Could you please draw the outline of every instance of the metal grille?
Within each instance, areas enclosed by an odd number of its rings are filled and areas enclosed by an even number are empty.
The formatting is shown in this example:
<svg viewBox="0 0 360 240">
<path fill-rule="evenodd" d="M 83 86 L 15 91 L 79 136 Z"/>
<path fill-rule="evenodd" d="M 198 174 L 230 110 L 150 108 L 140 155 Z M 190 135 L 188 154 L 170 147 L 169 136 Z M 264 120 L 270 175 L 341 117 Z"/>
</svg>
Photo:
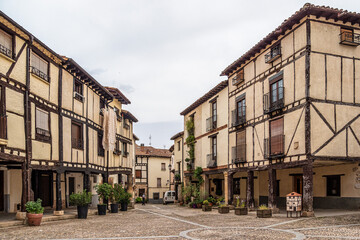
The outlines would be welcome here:
<svg viewBox="0 0 360 240">
<path fill-rule="evenodd" d="M 217 156 L 215 154 L 211 153 L 212 154 L 207 154 L 207 167 L 209 168 L 216 167 L 217 165 Z"/>
<path fill-rule="evenodd" d="M 282 109 L 284 106 L 284 100 L 285 88 L 283 87 L 278 87 L 278 88 L 264 95 L 263 101 L 264 107 L 264 113 L 270 113 L 277 110 Z M 276 98 L 273 96 L 277 96 Z"/>
<path fill-rule="evenodd" d="M 238 110 L 233 110 L 232 113 L 232 127 L 238 126 L 245 123 L 246 121 L 246 106 L 242 106 L 240 110 L 242 111 L 239 113 L 238 114 Z"/>
<path fill-rule="evenodd" d="M 240 145 L 239 145 L 232 147 L 232 163 L 242 163 L 246 162 L 246 144 L 242 144 Z"/>
<path fill-rule="evenodd" d="M 215 115 L 211 117 L 206 120 L 206 130 L 207 132 L 213 130 L 217 128 L 217 115 Z"/>
<path fill-rule="evenodd" d="M 277 59 L 277 58 L 281 56 L 281 48 L 280 44 L 275 46 L 274 46 L 269 53 L 265 55 L 265 63 L 270 63 Z"/>
<path fill-rule="evenodd" d="M 11 58 L 12 58 L 12 50 L 11 50 L 0 44 L 0 52 L 5 55 Z"/>
<path fill-rule="evenodd" d="M 32 66 L 30 66 L 30 72 L 43 79 L 47 81 L 49 81 L 49 79 L 48 75 L 44 73 L 38 69 Z"/>
</svg>

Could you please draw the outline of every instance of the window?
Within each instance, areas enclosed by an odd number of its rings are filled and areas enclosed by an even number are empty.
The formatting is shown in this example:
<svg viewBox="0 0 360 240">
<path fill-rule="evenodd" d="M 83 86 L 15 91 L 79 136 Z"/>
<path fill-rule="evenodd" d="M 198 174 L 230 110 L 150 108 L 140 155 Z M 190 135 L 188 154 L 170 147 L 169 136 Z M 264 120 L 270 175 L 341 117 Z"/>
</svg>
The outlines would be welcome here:
<svg viewBox="0 0 360 240">
<path fill-rule="evenodd" d="M 243 130 L 236 133 L 236 145 L 233 149 L 232 151 L 233 157 L 233 162 L 235 163 L 246 162 L 246 130 Z"/>
<path fill-rule="evenodd" d="M 273 46 L 268 54 L 265 55 L 265 63 L 270 63 L 274 61 L 280 57 L 281 55 L 281 46 L 282 45 L 278 44 L 274 46 Z"/>
<path fill-rule="evenodd" d="M 49 63 L 39 56 L 33 52 L 32 51 L 31 58 L 31 62 L 30 71 L 37 76 L 42 79 L 46 81 L 50 81 L 49 74 Z"/>
<path fill-rule="evenodd" d="M 215 100 L 214 102 L 212 102 L 211 106 L 212 116 L 213 128 L 214 130 L 217 126 L 217 103 Z"/>
<path fill-rule="evenodd" d="M 240 195 L 240 178 L 234 178 L 233 181 L 233 194 Z"/>
<path fill-rule="evenodd" d="M 266 113 L 270 113 L 276 110 L 281 110 L 284 106 L 284 97 L 285 91 L 283 77 L 283 71 L 282 71 L 269 78 L 269 93 L 265 94 L 263 99 L 264 105 L 264 112 Z"/>
<path fill-rule="evenodd" d="M 270 155 L 282 155 L 284 152 L 284 135 L 283 118 L 280 118 L 276 120 L 270 121 Z"/>
<path fill-rule="evenodd" d="M 119 155 L 121 154 L 120 145 L 120 141 L 118 138 L 115 143 L 115 145 L 114 154 Z"/>
<path fill-rule="evenodd" d="M 160 188 L 161 188 L 161 178 L 157 178 L 157 187 Z"/>
<path fill-rule="evenodd" d="M 121 119 L 120 110 L 118 108 L 114 107 L 114 111 L 115 111 L 117 117 L 117 121 L 121 121 Z"/>
<path fill-rule="evenodd" d="M 154 200 L 158 200 L 160 195 L 159 196 L 159 192 L 154 192 L 153 194 L 153 198 Z"/>
<path fill-rule="evenodd" d="M 341 187 L 340 180 L 340 175 L 336 175 L 332 176 L 327 176 L 327 196 L 338 196 L 340 197 L 341 190 L 340 185 Z"/>
<path fill-rule="evenodd" d="M 0 86 L 0 138 L 3 139 L 7 139 L 7 123 L 6 106 L 5 88 L 6 87 Z"/>
<path fill-rule="evenodd" d="M 283 103 L 284 93 L 283 83 L 283 79 L 281 79 L 271 84 L 270 87 L 271 91 L 270 92 L 270 102 L 271 106 L 278 105 L 279 105 L 280 102 Z"/>
<path fill-rule="evenodd" d="M 356 46 L 360 44 L 360 36 L 359 34 L 355 34 L 353 29 L 351 29 L 341 28 L 340 33 L 340 43 L 353 46 Z"/>
<path fill-rule="evenodd" d="M 127 143 L 123 142 L 123 156 L 127 157 L 128 153 L 127 148 Z"/>
<path fill-rule="evenodd" d="M 4 31 L 2 30 L 0 30 L 0 52 L 8 57 L 13 58 L 13 36 L 12 36 Z"/>
<path fill-rule="evenodd" d="M 161 169 L 162 171 L 166 171 L 166 164 L 165 163 L 161 163 Z"/>
<path fill-rule="evenodd" d="M 72 148 L 81 149 L 83 149 L 83 140 L 82 125 L 83 124 L 79 123 L 73 121 L 72 124 L 71 135 L 72 133 Z"/>
<path fill-rule="evenodd" d="M 98 133 L 98 156 L 100 156 L 104 157 L 105 153 L 105 151 L 103 147 L 102 142 L 103 135 L 99 132 Z"/>
<path fill-rule="evenodd" d="M 135 170 L 136 178 L 141 179 L 142 178 L 142 174 L 141 170 L 136 170 L 136 172 Z"/>
<path fill-rule="evenodd" d="M 241 99 L 242 100 L 237 101 L 236 105 L 237 109 L 236 110 L 237 113 L 236 118 L 236 122 L 239 124 L 243 124 L 241 123 L 245 122 L 246 110 L 246 106 L 245 97 Z"/>
<path fill-rule="evenodd" d="M 84 97 L 83 96 L 83 85 L 79 80 L 75 79 L 74 84 L 74 98 L 82 102 Z"/>
<path fill-rule="evenodd" d="M 233 78 L 232 83 L 234 86 L 239 84 L 245 80 L 244 77 L 244 70 L 243 68 L 236 74 L 237 75 Z"/>
<path fill-rule="evenodd" d="M 209 168 L 218 166 L 217 165 L 217 137 L 215 136 L 211 137 L 210 136 L 211 146 L 211 153 L 209 154 L 207 154 L 207 167 Z"/>
<path fill-rule="evenodd" d="M 181 141 L 178 141 L 177 143 L 178 151 L 182 150 L 181 149 Z"/>
<path fill-rule="evenodd" d="M 212 137 L 211 140 L 211 151 L 213 152 L 211 152 L 213 156 L 214 159 L 216 159 L 217 153 L 217 137 L 215 136 L 216 137 Z"/>
<path fill-rule="evenodd" d="M 37 140 L 45 141 L 49 141 L 50 139 L 50 126 L 49 128 L 50 123 L 49 112 L 43 110 L 39 108 L 36 108 L 36 117 L 35 121 L 36 129 L 36 136 L 35 136 Z"/>
</svg>

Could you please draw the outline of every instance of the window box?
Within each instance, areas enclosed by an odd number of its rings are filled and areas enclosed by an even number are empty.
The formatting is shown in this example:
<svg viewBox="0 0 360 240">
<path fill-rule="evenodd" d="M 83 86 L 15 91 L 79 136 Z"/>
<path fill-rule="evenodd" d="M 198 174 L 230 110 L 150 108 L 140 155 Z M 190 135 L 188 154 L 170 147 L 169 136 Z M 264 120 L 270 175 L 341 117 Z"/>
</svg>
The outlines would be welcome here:
<svg viewBox="0 0 360 240">
<path fill-rule="evenodd" d="M 79 102 L 83 102 L 84 101 L 84 97 L 80 94 L 76 92 L 74 92 L 74 97 L 75 99 L 81 101 Z"/>
<path fill-rule="evenodd" d="M 271 63 L 275 61 L 276 60 L 281 57 L 281 45 L 279 44 L 271 48 L 270 52 L 265 55 L 265 63 Z"/>
</svg>

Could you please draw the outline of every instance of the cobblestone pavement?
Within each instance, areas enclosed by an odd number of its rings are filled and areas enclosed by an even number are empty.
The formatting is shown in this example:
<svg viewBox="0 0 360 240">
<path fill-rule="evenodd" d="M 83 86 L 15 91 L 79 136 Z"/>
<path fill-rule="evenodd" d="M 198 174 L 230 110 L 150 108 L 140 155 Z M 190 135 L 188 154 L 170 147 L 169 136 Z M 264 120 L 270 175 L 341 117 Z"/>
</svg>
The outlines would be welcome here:
<svg viewBox="0 0 360 240">
<path fill-rule="evenodd" d="M 219 214 L 215 209 L 211 212 L 203 212 L 198 209 L 192 209 L 170 205 L 148 205 L 144 206 L 136 205 L 136 209 L 104 216 L 91 216 L 85 220 L 75 219 L 44 223 L 39 227 L 12 227 L 0 229 L 0 239 L 162 239 L 258 239 L 360 239 L 360 214 L 333 217 L 313 218 L 302 218 L 294 219 L 286 218 L 281 215 L 276 215 L 272 218 L 264 219 L 256 218 L 255 213 L 251 212 L 246 216 L 236 216 L 232 210 L 229 214 Z"/>
</svg>

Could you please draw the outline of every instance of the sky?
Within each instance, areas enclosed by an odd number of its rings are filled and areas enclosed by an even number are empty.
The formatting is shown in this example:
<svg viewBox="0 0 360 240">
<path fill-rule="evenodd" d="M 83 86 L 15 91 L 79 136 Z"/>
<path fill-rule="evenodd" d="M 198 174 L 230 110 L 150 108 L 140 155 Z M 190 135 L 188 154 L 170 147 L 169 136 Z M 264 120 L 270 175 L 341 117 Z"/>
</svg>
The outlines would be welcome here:
<svg viewBox="0 0 360 240">
<path fill-rule="evenodd" d="M 72 58 L 78 63 L 99 82 L 105 86 L 118 87 L 132 103 L 123 107 L 138 118 L 139 122 L 134 124 L 134 133 L 141 139 L 137 142 L 160 148 L 169 148 L 173 143 L 169 138 L 183 130 L 183 118 L 179 113 L 226 77 L 219 77 L 222 71 L 304 5 L 308 1 L 294 0 L 260 0 L 256 1 L 242 0 L 87 0 L 0 0 L 0 10 L 34 35 L 57 53 Z M 360 12 L 360 1 L 348 0 L 312 0 L 313 4 L 330 6 L 351 11 Z"/>
</svg>

